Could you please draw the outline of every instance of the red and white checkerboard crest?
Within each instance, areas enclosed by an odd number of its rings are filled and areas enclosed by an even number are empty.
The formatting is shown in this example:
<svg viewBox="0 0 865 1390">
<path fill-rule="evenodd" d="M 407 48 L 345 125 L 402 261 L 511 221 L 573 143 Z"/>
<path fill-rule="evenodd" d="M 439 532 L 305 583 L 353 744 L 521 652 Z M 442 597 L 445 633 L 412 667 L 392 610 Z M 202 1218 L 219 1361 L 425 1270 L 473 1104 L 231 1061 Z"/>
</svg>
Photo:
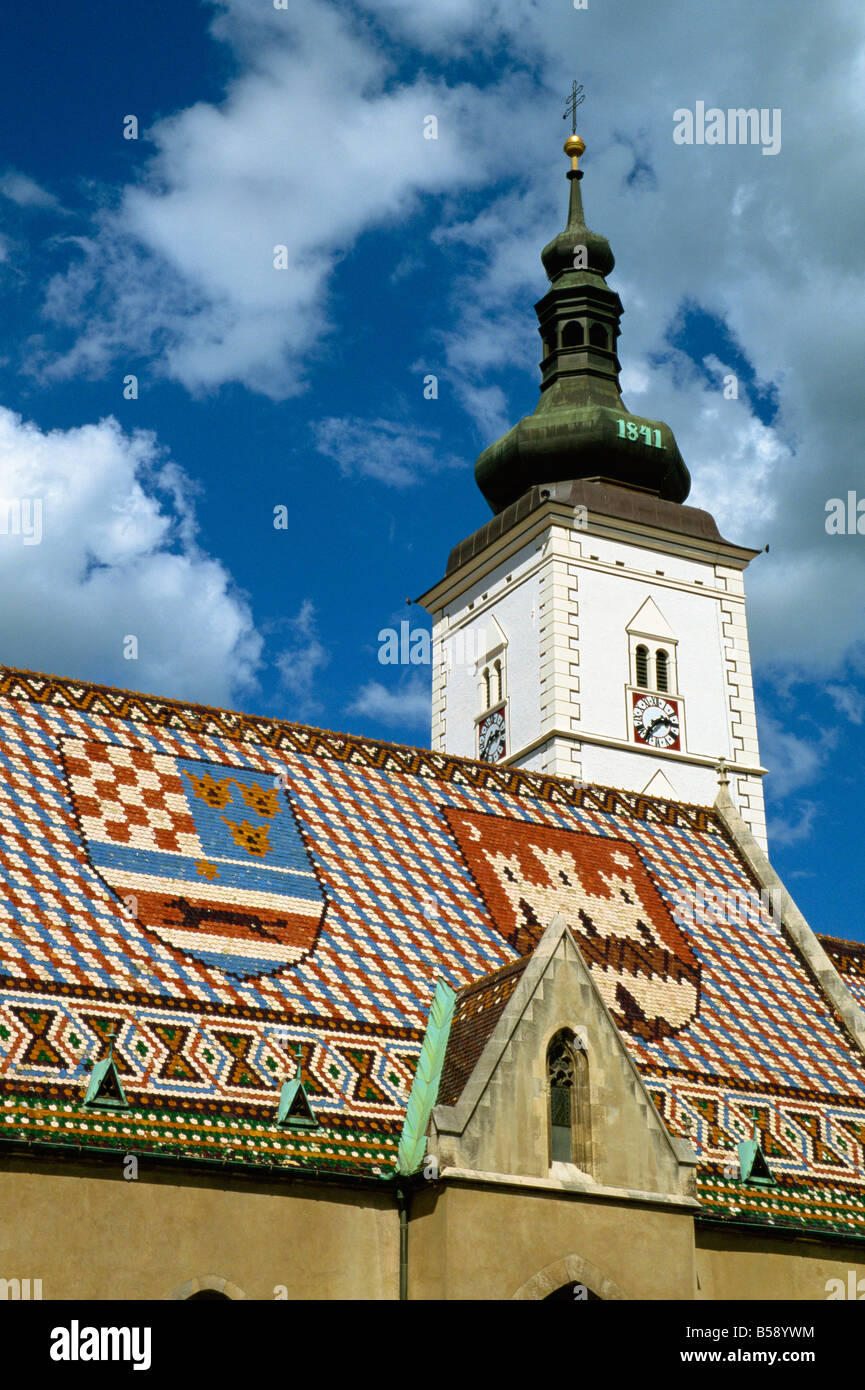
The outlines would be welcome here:
<svg viewBox="0 0 865 1390">
<path fill-rule="evenodd" d="M 242 768 L 154 753 L 140 748 L 78 739 L 64 740 L 66 769 L 80 826 L 93 866 L 108 885 L 131 907 L 141 926 L 173 949 L 240 979 L 276 973 L 303 959 L 313 949 L 325 909 L 324 898 L 288 798 L 267 774 Z"/>
</svg>

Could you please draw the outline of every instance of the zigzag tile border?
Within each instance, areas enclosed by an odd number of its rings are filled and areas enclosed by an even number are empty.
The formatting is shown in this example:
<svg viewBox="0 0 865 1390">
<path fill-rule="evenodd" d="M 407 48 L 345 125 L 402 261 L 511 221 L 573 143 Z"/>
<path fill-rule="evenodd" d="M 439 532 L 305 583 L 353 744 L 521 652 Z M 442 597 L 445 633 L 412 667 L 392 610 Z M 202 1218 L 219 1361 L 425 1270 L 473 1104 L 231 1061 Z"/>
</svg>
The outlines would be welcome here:
<svg viewBox="0 0 865 1390">
<path fill-rule="evenodd" d="M 543 801 L 557 801 L 700 830 L 717 821 L 707 808 L 668 802 L 616 789 L 576 787 L 565 780 L 417 749 L 194 704 L 188 704 L 42 674 L 0 667 L 0 694 L 96 716 L 146 723 L 166 729 L 235 740 L 247 744 L 259 744 L 270 749 L 322 757 L 384 771 L 439 779 L 445 782 L 482 789 L 495 788 L 512 796 L 528 795 Z"/>
</svg>

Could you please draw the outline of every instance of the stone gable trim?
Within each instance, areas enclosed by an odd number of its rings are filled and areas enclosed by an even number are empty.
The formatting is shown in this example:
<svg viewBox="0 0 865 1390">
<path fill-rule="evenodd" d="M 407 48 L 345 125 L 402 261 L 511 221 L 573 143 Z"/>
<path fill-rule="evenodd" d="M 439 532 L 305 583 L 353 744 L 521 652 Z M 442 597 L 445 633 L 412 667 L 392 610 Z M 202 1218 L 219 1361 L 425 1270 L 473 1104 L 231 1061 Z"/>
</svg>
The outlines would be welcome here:
<svg viewBox="0 0 865 1390">
<path fill-rule="evenodd" d="M 581 966 L 590 989 L 630 1073 L 637 1094 L 646 1108 L 646 1113 L 656 1117 L 659 1131 L 675 1163 L 696 1170 L 697 1158 L 689 1141 L 671 1135 L 657 1109 L 641 1075 L 603 999 L 564 917 L 559 914 L 553 918 L 528 962 L 515 991 L 508 1001 L 455 1106 L 435 1106 L 433 1113 L 435 1128 L 441 1134 L 463 1134 L 493 1075 L 542 979 L 551 965 L 562 941 L 572 950 Z"/>
<path fill-rule="evenodd" d="M 842 1022 L 849 1036 L 861 1052 L 865 1054 L 865 1014 L 844 982 L 838 971 L 771 864 L 768 857 L 738 812 L 725 786 L 721 786 L 713 808 L 727 830 L 738 852 L 756 879 L 760 888 L 769 891 L 773 907 L 794 946 Z"/>
</svg>

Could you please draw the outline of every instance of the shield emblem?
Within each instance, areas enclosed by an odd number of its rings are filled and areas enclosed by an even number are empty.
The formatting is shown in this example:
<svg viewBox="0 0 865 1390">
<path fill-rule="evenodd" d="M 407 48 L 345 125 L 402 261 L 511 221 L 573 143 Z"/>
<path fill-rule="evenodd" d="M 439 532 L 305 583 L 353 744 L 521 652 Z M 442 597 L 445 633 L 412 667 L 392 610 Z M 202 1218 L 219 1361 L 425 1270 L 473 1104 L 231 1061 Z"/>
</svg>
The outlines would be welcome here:
<svg viewBox="0 0 865 1390">
<path fill-rule="evenodd" d="M 270 775 L 242 768 L 155 753 L 145 749 L 70 738 L 63 742 L 67 774 L 84 841 L 94 868 L 145 929 L 174 950 L 240 979 L 271 975 L 297 963 L 312 950 L 324 915 L 325 901 L 288 797 Z"/>
<path fill-rule="evenodd" d="M 696 1015 L 699 1009 L 701 965 L 670 913 L 637 850 L 626 841 L 477 813 L 448 809 L 445 813 L 497 928 L 520 955 L 531 953 L 553 916 L 564 915 L 604 1000 L 619 1027 L 649 1041 L 679 1033 Z"/>
</svg>

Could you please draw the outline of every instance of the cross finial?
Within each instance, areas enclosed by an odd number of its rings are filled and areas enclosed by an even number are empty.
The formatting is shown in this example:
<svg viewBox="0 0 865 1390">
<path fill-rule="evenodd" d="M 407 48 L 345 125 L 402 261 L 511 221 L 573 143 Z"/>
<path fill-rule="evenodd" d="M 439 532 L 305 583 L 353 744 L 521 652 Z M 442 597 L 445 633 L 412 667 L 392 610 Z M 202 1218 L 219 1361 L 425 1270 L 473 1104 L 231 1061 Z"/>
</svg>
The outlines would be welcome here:
<svg viewBox="0 0 865 1390">
<path fill-rule="evenodd" d="M 717 763 L 716 770 L 718 777 L 718 783 L 720 787 L 729 787 L 729 781 L 728 770 L 726 760 L 722 755 Z"/>
<path fill-rule="evenodd" d="M 297 1061 L 296 1077 L 300 1077 L 302 1073 L 302 1066 L 303 1052 L 302 1048 L 299 1044 L 294 1050 Z"/>
<path fill-rule="evenodd" d="M 578 84 L 576 79 L 573 81 L 571 94 L 567 100 L 563 119 L 567 119 L 569 114 L 571 116 L 572 126 L 572 135 L 576 135 L 576 116 L 577 108 L 584 102 L 585 98 L 582 84 Z"/>
</svg>

